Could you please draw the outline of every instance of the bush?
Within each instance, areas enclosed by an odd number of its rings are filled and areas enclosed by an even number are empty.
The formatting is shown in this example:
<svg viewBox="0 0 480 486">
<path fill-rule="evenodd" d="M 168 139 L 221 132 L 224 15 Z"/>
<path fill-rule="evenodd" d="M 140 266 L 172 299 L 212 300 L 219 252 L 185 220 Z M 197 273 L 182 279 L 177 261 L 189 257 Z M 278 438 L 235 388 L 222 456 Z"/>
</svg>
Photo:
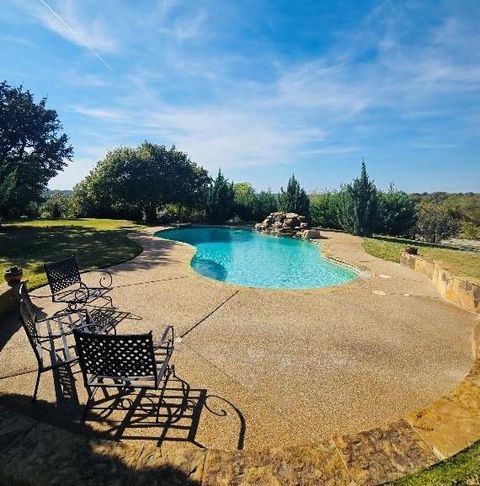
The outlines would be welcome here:
<svg viewBox="0 0 480 486">
<path fill-rule="evenodd" d="M 326 228 L 339 229 L 341 228 L 337 217 L 338 193 L 334 192 L 327 192 L 320 194 L 312 194 L 310 197 L 310 217 L 312 225 Z"/>
<path fill-rule="evenodd" d="M 461 237 L 466 239 L 473 240 L 480 240 L 480 226 L 472 222 L 464 222 L 461 227 Z"/>
<path fill-rule="evenodd" d="M 265 219 L 270 213 L 278 211 L 278 199 L 276 195 L 270 191 L 261 191 L 260 193 L 256 193 L 253 201 L 252 208 L 252 219 L 259 222 Z"/>
<path fill-rule="evenodd" d="M 418 236 L 428 242 L 436 243 L 441 241 L 458 235 L 460 228 L 460 222 L 456 213 L 452 210 L 446 207 L 437 205 L 432 203 L 423 203 L 418 207 L 416 229 Z"/>
<path fill-rule="evenodd" d="M 415 227 L 416 215 L 415 203 L 411 196 L 402 191 L 397 191 L 392 184 L 387 193 L 379 192 L 379 216 L 377 232 L 392 236 L 412 236 Z"/>
<path fill-rule="evenodd" d="M 234 204 L 233 213 L 242 221 L 253 221 L 253 212 L 254 204 L 256 196 L 255 192 L 253 188 L 250 183 L 245 182 L 237 183 L 233 185 L 234 193 Z"/>
</svg>

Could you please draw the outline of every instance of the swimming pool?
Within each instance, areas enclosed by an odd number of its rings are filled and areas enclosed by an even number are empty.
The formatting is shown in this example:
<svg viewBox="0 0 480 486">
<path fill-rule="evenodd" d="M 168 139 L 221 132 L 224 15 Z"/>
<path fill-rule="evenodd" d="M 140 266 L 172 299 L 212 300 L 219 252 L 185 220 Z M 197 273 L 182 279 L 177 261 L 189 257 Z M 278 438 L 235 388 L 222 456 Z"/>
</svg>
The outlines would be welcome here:
<svg viewBox="0 0 480 486">
<path fill-rule="evenodd" d="M 356 278 L 357 274 L 346 267 L 334 263 L 322 257 L 319 247 L 309 242 L 296 239 L 270 236 L 246 229 L 215 227 L 192 227 L 158 232 L 155 236 L 187 243 L 196 247 L 197 251 L 191 262 L 192 267 L 201 275 L 218 280 L 248 287 L 306 289 L 340 285 Z"/>
</svg>

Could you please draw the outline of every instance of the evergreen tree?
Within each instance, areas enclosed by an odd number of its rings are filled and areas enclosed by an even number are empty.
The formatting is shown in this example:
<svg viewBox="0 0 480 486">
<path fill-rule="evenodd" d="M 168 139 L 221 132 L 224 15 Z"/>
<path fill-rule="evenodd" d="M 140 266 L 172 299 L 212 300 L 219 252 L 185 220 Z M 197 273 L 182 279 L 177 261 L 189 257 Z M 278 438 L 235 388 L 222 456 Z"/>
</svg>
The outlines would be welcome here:
<svg viewBox="0 0 480 486">
<path fill-rule="evenodd" d="M 286 212 L 294 212 L 304 216 L 309 217 L 309 211 L 310 201 L 305 191 L 296 179 L 294 175 L 292 175 L 288 182 L 286 190 L 284 190 L 282 186 L 279 196 L 279 210 Z"/>
<path fill-rule="evenodd" d="M 207 221 L 218 224 L 224 223 L 232 214 L 234 206 L 234 199 L 235 195 L 233 183 L 229 183 L 220 170 L 219 171 L 217 177 L 207 190 L 206 203 L 206 209 Z"/>
<path fill-rule="evenodd" d="M 378 211 L 378 196 L 375 184 L 369 179 L 366 168 L 366 164 L 362 160 L 361 172 L 360 177 L 354 179 L 353 183 L 343 186 L 339 194 L 337 212 L 339 222 L 344 230 L 355 235 L 362 236 L 370 236 L 375 230 L 377 225 Z"/>
</svg>

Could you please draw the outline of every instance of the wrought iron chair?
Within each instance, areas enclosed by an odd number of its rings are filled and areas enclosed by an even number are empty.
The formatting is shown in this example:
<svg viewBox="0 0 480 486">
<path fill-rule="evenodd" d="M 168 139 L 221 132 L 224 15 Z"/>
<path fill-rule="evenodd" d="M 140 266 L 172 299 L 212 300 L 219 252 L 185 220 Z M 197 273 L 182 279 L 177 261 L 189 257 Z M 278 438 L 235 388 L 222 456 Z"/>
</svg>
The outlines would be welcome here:
<svg viewBox="0 0 480 486">
<path fill-rule="evenodd" d="M 23 326 L 36 358 L 38 367 L 33 399 L 35 401 L 37 396 L 41 375 L 43 373 L 74 362 L 78 359 L 74 347 L 74 343 L 71 337 L 73 329 L 81 329 L 85 331 L 92 331 L 101 332 L 107 329 L 96 324 L 90 317 L 86 310 L 74 312 L 59 312 L 48 318 L 39 319 L 36 307 L 32 302 L 24 284 L 19 288 L 20 302 L 20 315 Z"/>
<path fill-rule="evenodd" d="M 108 301 L 111 307 L 113 305 L 112 298 L 106 294 L 111 290 L 112 284 L 112 276 L 107 270 L 102 270 L 103 275 L 99 281 L 98 287 L 89 287 L 81 280 L 81 273 L 78 267 L 75 257 L 73 256 L 57 262 L 44 264 L 44 268 L 46 273 L 51 292 L 53 302 L 59 302 L 66 303 L 70 309 L 74 310 L 80 307 L 93 302 L 97 299 L 102 298 Z"/>
<path fill-rule="evenodd" d="M 169 364 L 174 348 L 174 330 L 172 326 L 167 326 L 158 342 L 154 345 L 151 331 L 145 334 L 110 335 L 86 332 L 82 330 L 73 330 L 74 335 L 85 386 L 88 393 L 88 398 L 82 419 L 85 420 L 87 415 L 89 406 L 98 388 L 104 389 L 113 387 L 119 390 L 142 389 L 159 389 L 162 380 L 174 372 L 174 366 Z"/>
</svg>

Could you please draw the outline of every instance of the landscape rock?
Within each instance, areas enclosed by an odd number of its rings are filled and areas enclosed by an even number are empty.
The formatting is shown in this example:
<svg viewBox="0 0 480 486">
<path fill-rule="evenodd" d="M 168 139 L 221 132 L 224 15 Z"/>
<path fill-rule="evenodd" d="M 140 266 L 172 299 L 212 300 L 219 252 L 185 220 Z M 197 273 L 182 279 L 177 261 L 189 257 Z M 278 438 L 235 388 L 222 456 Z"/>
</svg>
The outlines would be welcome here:
<svg viewBox="0 0 480 486">
<path fill-rule="evenodd" d="M 295 236 L 308 239 L 313 238 L 319 238 L 320 234 L 319 230 L 311 230 L 304 216 L 291 212 L 274 212 L 267 216 L 263 222 L 255 224 L 255 230 L 269 234 L 289 236 Z"/>
</svg>

